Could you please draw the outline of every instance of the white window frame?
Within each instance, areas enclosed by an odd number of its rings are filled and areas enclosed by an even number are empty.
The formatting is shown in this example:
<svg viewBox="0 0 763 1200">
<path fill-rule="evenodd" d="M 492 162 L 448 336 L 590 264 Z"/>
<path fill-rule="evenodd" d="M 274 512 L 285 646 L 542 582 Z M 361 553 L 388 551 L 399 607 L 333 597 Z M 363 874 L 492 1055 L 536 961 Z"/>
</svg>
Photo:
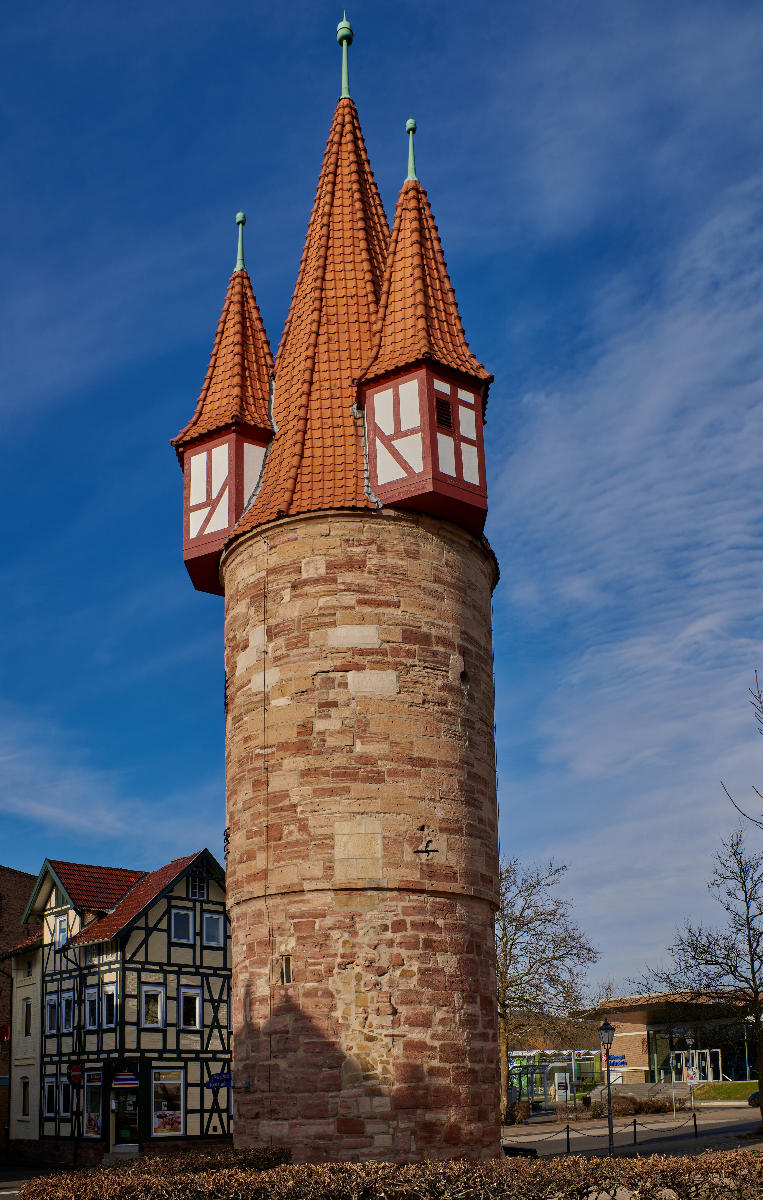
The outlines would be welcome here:
<svg viewBox="0 0 763 1200">
<path fill-rule="evenodd" d="M 69 935 L 68 917 L 64 914 L 57 917 L 55 925 L 55 947 L 57 951 L 60 951 L 68 939 Z"/>
<path fill-rule="evenodd" d="M 32 1037 L 32 999 L 27 997 L 23 999 L 22 1008 L 22 1037 Z M 27 1032 L 27 1024 L 29 1028 Z"/>
<path fill-rule="evenodd" d="M 30 1078 L 27 1076 L 21 1076 L 19 1082 L 19 1117 L 25 1119 L 30 1119 L 31 1092 L 30 1087 Z"/>
<path fill-rule="evenodd" d="M 87 986 L 85 990 L 85 1019 L 84 1026 L 87 1031 L 97 1030 L 99 1023 L 99 989 L 98 984 Z M 93 1020 L 90 1019 L 91 1015 L 90 1006 L 93 1000 L 95 1004 L 95 1011 Z"/>
<path fill-rule="evenodd" d="M 163 1066 L 156 1068 L 152 1068 L 151 1075 L 151 1125 L 152 1137 L 162 1137 L 185 1136 L 185 1069 L 181 1066 L 168 1068 Z M 170 1132 L 165 1132 L 155 1129 L 155 1078 L 157 1074 L 165 1073 L 169 1071 L 176 1071 L 180 1078 L 181 1126 L 180 1130 L 174 1130 Z"/>
<path fill-rule="evenodd" d="M 59 1082 L 59 1092 L 58 1096 L 59 1112 L 59 1117 L 71 1117 L 72 1113 L 72 1087 L 70 1081 L 64 1077 L 60 1077 Z M 68 1097 L 68 1103 L 65 1107 L 64 1100 L 64 1096 Z"/>
<path fill-rule="evenodd" d="M 182 1030 L 193 1031 L 200 1031 L 203 1027 L 203 992 L 201 987 L 182 985 L 179 990 L 178 1007 L 178 1028 Z M 185 996 L 193 996 L 196 1001 L 196 1023 L 191 1025 L 185 1024 L 183 1017 L 183 1002 Z"/>
<path fill-rule="evenodd" d="M 58 1033 L 59 1019 L 59 1000 L 57 992 L 48 992 L 45 996 L 45 1014 L 44 1027 L 46 1035 L 52 1035 Z M 51 1005 L 55 1014 L 53 1021 L 50 1020 L 50 1015 Z"/>
<path fill-rule="evenodd" d="M 223 913 L 203 911 L 202 916 L 202 938 L 204 947 L 223 948 L 225 944 L 225 938 L 226 934 L 225 925 L 225 917 Z M 216 921 L 219 929 L 219 941 L 210 941 L 207 937 L 207 933 L 206 924 L 208 920 Z"/>
<path fill-rule="evenodd" d="M 83 1136 L 100 1138 L 102 1134 L 103 1116 L 103 1079 L 102 1070 L 91 1072 L 85 1072 L 83 1092 Z M 88 1111 L 87 1106 L 87 1093 L 89 1088 L 98 1087 L 99 1103 L 98 1115 L 99 1119 L 99 1126 L 98 1131 L 88 1131 L 87 1126 Z"/>
<path fill-rule="evenodd" d="M 140 1027 L 147 1030 L 164 1028 L 166 1023 L 166 991 L 164 985 L 160 984 L 141 984 L 140 995 Z M 159 1011 L 159 1019 L 158 1023 L 145 1024 L 145 1001 L 148 994 L 158 994 L 159 998 L 158 1013 Z"/>
<path fill-rule="evenodd" d="M 101 1002 L 101 1020 L 102 1028 L 107 1029 L 115 1028 L 117 1023 L 117 985 L 113 982 L 103 984 Z M 113 1020 L 107 1022 L 106 1011 L 107 1009 L 106 1000 L 107 995 L 113 997 Z"/>
<path fill-rule="evenodd" d="M 57 1079 L 56 1075 L 44 1076 L 43 1093 L 43 1114 L 45 1118 L 56 1117 Z M 52 1106 L 48 1103 L 50 1095 L 52 1098 Z"/>
<path fill-rule="evenodd" d="M 62 1033 L 72 1033 L 74 1024 L 74 993 L 72 988 L 62 991 L 61 996 L 60 1025 Z M 66 1019 L 66 1003 L 68 999 L 70 1006 L 69 1020 Z"/>
<path fill-rule="evenodd" d="M 201 871 L 190 871 L 189 876 L 188 893 L 189 899 L 203 901 L 208 899 L 208 883 L 207 878 Z"/>
<path fill-rule="evenodd" d="M 194 909 L 186 907 L 172 906 L 170 916 L 171 928 L 170 932 L 171 938 L 171 942 L 181 945 L 193 945 L 194 941 Z M 180 938 L 176 936 L 175 929 L 175 917 L 182 914 L 188 918 L 190 934 L 188 938 Z"/>
</svg>

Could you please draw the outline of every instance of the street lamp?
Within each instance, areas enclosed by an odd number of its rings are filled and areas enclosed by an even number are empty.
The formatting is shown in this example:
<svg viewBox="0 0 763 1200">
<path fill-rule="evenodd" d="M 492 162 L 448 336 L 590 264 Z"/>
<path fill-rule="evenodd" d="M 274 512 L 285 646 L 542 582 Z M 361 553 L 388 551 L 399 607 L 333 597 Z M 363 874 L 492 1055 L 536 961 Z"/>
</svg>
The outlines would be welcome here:
<svg viewBox="0 0 763 1200">
<path fill-rule="evenodd" d="M 691 1074 L 689 1077 L 690 1081 L 689 1085 L 690 1089 L 690 1102 L 692 1111 L 694 1111 L 694 1085 L 693 1081 L 695 1076 L 696 1064 L 693 1053 L 694 1037 L 691 1033 L 685 1034 L 685 1042 L 688 1049 L 689 1059 L 689 1070 Z"/>
<path fill-rule="evenodd" d="M 614 1139 L 611 1088 L 610 1065 L 610 1051 L 616 1029 L 606 1018 L 598 1029 L 602 1048 L 606 1056 L 607 1109 L 608 1125 L 608 1156 L 614 1156 Z"/>
</svg>

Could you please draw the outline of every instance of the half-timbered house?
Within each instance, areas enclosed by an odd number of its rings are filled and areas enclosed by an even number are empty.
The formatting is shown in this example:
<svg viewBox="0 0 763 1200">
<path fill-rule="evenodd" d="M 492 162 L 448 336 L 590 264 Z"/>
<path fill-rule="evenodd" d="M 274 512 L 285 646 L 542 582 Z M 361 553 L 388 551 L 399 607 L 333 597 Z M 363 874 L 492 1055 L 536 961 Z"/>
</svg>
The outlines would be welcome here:
<svg viewBox="0 0 763 1200">
<path fill-rule="evenodd" d="M 37 1018 L 31 1040 L 20 1012 L 13 1031 L 14 1062 L 34 1064 L 39 1077 L 18 1073 L 11 1104 L 11 1137 L 14 1144 L 40 1138 L 49 1157 L 97 1160 L 105 1153 L 153 1148 L 185 1141 L 230 1137 L 230 933 L 225 907 L 225 873 L 208 850 L 174 860 L 151 873 L 46 860 L 32 892 L 24 918 L 40 924 L 39 967 L 35 972 Z M 11 951 L 16 996 L 28 991 L 28 954 L 21 946 Z M 32 1114 L 28 1097 L 39 1098 Z"/>
</svg>

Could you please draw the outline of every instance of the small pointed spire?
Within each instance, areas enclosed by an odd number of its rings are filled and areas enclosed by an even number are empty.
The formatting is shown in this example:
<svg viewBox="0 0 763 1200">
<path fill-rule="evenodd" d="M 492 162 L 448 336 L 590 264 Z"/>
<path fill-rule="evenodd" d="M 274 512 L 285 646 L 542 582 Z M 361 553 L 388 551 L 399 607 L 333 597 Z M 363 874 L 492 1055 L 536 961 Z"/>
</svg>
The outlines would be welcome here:
<svg viewBox="0 0 763 1200">
<path fill-rule="evenodd" d="M 418 181 L 418 177 L 416 173 L 414 146 L 414 135 L 417 128 L 415 118 L 409 118 L 406 122 L 405 128 L 409 137 L 408 158 L 408 172 L 406 177 L 408 181 Z"/>
<path fill-rule="evenodd" d="M 245 270 L 244 251 L 244 247 L 243 230 L 246 223 L 246 217 L 243 211 L 239 211 L 236 216 L 236 223 L 238 227 L 238 240 L 237 257 L 235 271 Z"/>
<path fill-rule="evenodd" d="M 353 40 L 353 32 L 345 11 L 342 19 L 337 27 L 337 40 L 342 48 L 342 83 L 341 98 L 350 98 L 349 81 L 348 56 L 348 48 Z"/>
</svg>

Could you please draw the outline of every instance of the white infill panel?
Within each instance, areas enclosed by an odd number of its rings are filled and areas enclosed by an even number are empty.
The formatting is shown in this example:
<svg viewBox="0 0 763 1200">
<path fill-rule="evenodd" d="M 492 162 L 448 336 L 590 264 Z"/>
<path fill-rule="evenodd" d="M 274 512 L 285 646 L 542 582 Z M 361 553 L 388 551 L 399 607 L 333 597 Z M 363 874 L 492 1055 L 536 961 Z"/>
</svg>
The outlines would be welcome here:
<svg viewBox="0 0 763 1200">
<path fill-rule="evenodd" d="M 416 473 L 420 473 L 423 468 L 422 445 L 422 434 L 416 433 L 397 438 L 394 442 L 395 448 L 410 465 Z"/>
<path fill-rule="evenodd" d="M 393 392 L 391 389 L 376 393 L 374 396 L 374 416 L 375 422 L 382 431 L 389 436 L 394 433 L 394 423 Z"/>
<path fill-rule="evenodd" d="M 209 511 L 209 507 L 205 507 L 189 513 L 189 536 L 192 538 L 196 536 L 201 526 Z"/>
<path fill-rule="evenodd" d="M 381 443 L 376 441 L 376 450 L 377 479 L 380 484 L 384 484 L 395 480 L 405 476 L 405 471 L 396 461 Z"/>
<path fill-rule="evenodd" d="M 476 432 L 475 413 L 472 409 L 459 404 L 459 424 L 461 436 L 476 440 Z"/>
<path fill-rule="evenodd" d="M 455 451 L 453 438 L 443 434 L 437 433 L 439 469 L 445 474 L 456 477 L 455 460 Z"/>
<path fill-rule="evenodd" d="M 417 378 L 400 384 L 399 391 L 400 429 L 402 430 L 417 428 L 421 425 L 419 401 L 419 388 Z"/>
<path fill-rule="evenodd" d="M 461 449 L 463 476 L 464 480 L 475 485 L 480 485 L 478 455 L 476 447 L 461 442 Z"/>
<path fill-rule="evenodd" d="M 451 388 L 449 384 L 444 382 L 440 380 L 435 379 L 433 380 L 434 390 L 450 395 Z"/>
<path fill-rule="evenodd" d="M 459 387 L 458 392 L 458 398 L 473 405 L 475 398 L 473 394 Z"/>
<path fill-rule="evenodd" d="M 227 443 L 214 447 L 211 453 L 212 463 L 212 468 L 211 472 L 212 480 L 212 496 L 216 496 L 227 477 L 228 473 L 228 458 L 229 448 Z"/>
<path fill-rule="evenodd" d="M 202 503 L 206 497 L 207 463 L 207 454 L 205 450 L 192 456 L 190 460 L 190 477 L 189 500 L 191 505 Z"/>
<path fill-rule="evenodd" d="M 248 501 L 258 481 L 265 453 L 265 447 L 244 442 L 244 504 Z"/>
<path fill-rule="evenodd" d="M 229 522 L 228 515 L 228 495 L 229 489 L 226 487 L 223 491 L 213 513 L 205 533 L 216 532 L 226 528 Z"/>
</svg>

